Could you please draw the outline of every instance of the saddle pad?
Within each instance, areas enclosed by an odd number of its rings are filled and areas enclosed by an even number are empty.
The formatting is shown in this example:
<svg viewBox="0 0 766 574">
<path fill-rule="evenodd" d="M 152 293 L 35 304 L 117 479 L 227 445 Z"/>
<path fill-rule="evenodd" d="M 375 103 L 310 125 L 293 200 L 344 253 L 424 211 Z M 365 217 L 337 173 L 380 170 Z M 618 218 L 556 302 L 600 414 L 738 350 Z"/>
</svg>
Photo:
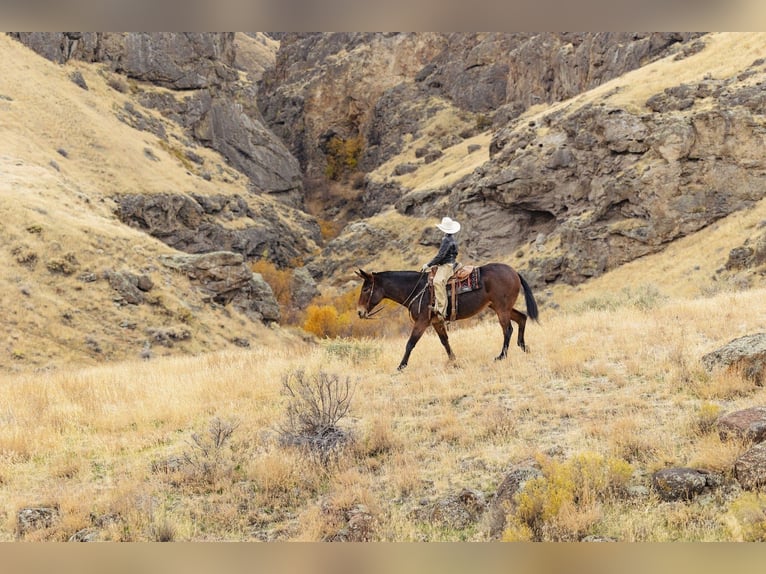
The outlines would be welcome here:
<svg viewBox="0 0 766 574">
<path fill-rule="evenodd" d="M 454 277 L 449 280 L 447 287 L 450 294 L 453 287 L 456 289 L 456 293 L 459 294 L 475 290 L 481 287 L 481 280 L 479 267 L 474 267 L 468 275 L 463 278 L 458 277 Z"/>
</svg>

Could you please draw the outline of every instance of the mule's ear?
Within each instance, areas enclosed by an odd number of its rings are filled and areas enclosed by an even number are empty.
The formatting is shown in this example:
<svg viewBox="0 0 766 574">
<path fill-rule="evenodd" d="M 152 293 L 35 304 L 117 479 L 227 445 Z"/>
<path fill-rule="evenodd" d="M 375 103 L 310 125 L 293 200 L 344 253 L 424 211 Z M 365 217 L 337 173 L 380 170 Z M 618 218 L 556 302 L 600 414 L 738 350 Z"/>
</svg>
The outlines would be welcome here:
<svg viewBox="0 0 766 574">
<path fill-rule="evenodd" d="M 356 274 L 360 277 L 364 279 L 367 279 L 369 276 L 369 274 L 363 270 L 362 269 L 358 269 L 356 272 Z"/>
</svg>

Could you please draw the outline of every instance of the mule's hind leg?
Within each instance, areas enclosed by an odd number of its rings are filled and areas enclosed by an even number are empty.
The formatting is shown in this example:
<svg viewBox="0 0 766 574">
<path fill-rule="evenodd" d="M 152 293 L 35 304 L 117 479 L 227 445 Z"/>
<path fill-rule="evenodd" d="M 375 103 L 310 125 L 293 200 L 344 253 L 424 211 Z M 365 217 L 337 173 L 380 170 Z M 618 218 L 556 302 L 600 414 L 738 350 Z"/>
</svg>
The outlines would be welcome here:
<svg viewBox="0 0 766 574">
<path fill-rule="evenodd" d="M 438 335 L 441 342 L 445 349 L 450 360 L 455 361 L 455 356 L 450 346 L 447 332 L 445 322 L 440 320 L 437 320 L 432 323 L 433 326 Z"/>
<path fill-rule="evenodd" d="M 527 321 L 527 315 L 522 312 L 512 308 L 511 312 L 511 316 L 512 320 L 518 324 L 519 330 L 517 338 L 517 344 L 523 351 L 527 352 L 528 350 L 525 344 L 524 338 L 526 319 Z"/>
<path fill-rule="evenodd" d="M 509 316 L 505 313 L 496 312 L 503 332 L 503 345 L 500 354 L 494 360 L 501 360 L 506 358 L 508 349 L 513 331 L 513 327 Z"/>
</svg>

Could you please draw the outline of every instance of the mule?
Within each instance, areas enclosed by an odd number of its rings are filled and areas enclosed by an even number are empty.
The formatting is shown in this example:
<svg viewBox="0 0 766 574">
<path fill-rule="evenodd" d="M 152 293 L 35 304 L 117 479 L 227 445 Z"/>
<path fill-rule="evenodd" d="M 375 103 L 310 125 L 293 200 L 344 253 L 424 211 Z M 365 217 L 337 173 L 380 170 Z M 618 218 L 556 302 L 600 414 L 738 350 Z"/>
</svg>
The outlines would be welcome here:
<svg viewBox="0 0 766 574">
<path fill-rule="evenodd" d="M 538 307 L 531 289 L 525 279 L 510 266 L 500 263 L 490 263 L 479 267 L 480 279 L 478 288 L 457 295 L 455 320 L 468 319 L 488 307 L 495 310 L 503 332 L 502 350 L 495 360 L 506 358 L 513 331 L 512 321 L 518 324 L 517 344 L 525 353 L 527 349 L 524 337 L 527 318 L 538 320 Z M 433 326 L 451 361 L 455 356 L 450 346 L 445 321 L 431 313 L 431 302 L 426 273 L 414 271 L 393 271 L 369 272 L 359 269 L 357 274 L 363 281 L 357 306 L 358 316 L 363 319 L 371 318 L 380 311 L 379 304 L 386 298 L 407 308 L 414 324 L 405 348 L 405 352 L 397 370 L 402 370 L 407 366 L 411 353 L 418 341 L 429 326 Z M 513 307 L 521 291 L 525 296 L 526 314 Z M 452 298 L 448 297 L 449 301 L 446 316 L 452 317 Z"/>
</svg>

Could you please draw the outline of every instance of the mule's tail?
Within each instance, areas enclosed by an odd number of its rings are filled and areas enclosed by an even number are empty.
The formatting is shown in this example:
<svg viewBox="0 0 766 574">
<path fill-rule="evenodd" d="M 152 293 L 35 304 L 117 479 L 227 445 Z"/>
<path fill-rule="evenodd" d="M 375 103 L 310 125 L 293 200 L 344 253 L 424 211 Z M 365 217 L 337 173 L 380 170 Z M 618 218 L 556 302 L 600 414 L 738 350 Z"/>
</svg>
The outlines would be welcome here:
<svg viewBox="0 0 766 574">
<path fill-rule="evenodd" d="M 539 312 L 538 307 L 530 286 L 520 273 L 518 275 L 523 288 L 526 307 L 528 317 L 538 322 Z"/>
</svg>

